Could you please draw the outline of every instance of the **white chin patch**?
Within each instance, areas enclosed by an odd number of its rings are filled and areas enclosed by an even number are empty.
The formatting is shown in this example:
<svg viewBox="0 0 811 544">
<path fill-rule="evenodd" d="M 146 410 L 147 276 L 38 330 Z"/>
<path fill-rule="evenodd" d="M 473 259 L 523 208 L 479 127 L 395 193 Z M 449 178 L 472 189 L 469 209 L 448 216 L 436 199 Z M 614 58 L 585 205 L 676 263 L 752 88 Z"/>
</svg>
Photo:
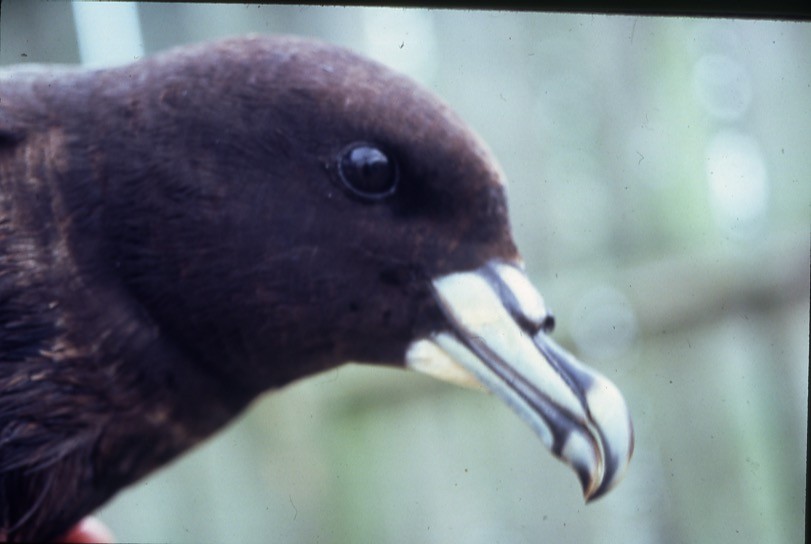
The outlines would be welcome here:
<svg viewBox="0 0 811 544">
<path fill-rule="evenodd" d="M 489 391 L 472 374 L 451 357 L 435 343 L 426 339 L 413 342 L 406 353 L 406 365 L 409 369 L 414 370 L 440 380 L 464 387 L 478 390 L 484 392 Z"/>
</svg>

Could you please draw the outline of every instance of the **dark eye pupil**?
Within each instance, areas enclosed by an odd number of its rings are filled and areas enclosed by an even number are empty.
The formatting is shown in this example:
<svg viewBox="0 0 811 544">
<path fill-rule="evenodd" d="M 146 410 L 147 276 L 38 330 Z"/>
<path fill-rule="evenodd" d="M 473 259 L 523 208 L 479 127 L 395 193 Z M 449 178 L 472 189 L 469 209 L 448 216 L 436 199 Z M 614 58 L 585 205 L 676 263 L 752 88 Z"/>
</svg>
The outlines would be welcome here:
<svg viewBox="0 0 811 544">
<path fill-rule="evenodd" d="M 339 160 L 339 168 L 340 176 L 345 185 L 356 194 L 363 197 L 376 199 L 385 197 L 393 193 L 397 183 L 397 170 L 393 161 L 379 148 L 371 144 L 355 144 L 342 153 Z"/>
</svg>

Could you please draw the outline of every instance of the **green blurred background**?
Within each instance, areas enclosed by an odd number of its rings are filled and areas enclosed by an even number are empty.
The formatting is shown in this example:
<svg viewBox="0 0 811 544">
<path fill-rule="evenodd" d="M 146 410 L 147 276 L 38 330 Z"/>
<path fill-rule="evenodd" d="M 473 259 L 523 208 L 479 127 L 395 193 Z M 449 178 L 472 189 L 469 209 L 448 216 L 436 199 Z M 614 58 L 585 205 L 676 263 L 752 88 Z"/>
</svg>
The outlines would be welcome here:
<svg viewBox="0 0 811 544">
<path fill-rule="evenodd" d="M 0 25 L 0 64 L 68 62 L 101 65 L 128 61 L 176 45 L 251 32 L 311 35 L 365 53 L 407 73 L 443 97 L 489 142 L 508 174 L 513 227 L 532 279 L 558 316 L 557 339 L 620 386 L 634 415 L 637 448 L 626 479 L 603 500 L 584 506 L 575 474 L 551 456 L 527 427 L 494 397 L 449 386 L 406 372 L 349 365 L 265 396 L 231 427 L 180 460 L 129 488 L 99 512 L 121 541 L 154 542 L 414 543 L 651 542 L 801 542 L 804 536 L 809 344 L 809 257 L 811 220 L 811 24 L 791 22 L 529 13 L 243 5 L 115 4 L 4 0 Z"/>
</svg>

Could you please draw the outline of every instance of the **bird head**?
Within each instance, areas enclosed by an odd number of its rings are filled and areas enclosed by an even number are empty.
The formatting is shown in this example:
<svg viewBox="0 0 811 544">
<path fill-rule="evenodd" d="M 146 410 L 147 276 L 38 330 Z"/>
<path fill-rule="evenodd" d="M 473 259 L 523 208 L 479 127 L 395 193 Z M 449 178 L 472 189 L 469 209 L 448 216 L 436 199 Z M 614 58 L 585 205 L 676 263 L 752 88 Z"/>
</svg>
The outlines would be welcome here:
<svg viewBox="0 0 811 544">
<path fill-rule="evenodd" d="M 97 73 L 93 97 L 99 117 L 95 146 L 106 150 L 94 164 L 105 181 L 97 222 L 111 269 L 162 332 L 225 387 L 249 397 L 307 375 L 351 361 L 409 367 L 454 382 L 480 384 L 500 397 L 532 426 L 550 450 L 576 470 L 588 499 L 602 495 L 622 477 L 633 450 L 633 432 L 625 402 L 614 384 L 584 365 L 549 338 L 555 321 L 528 277 L 511 235 L 505 195 L 505 177 L 487 146 L 447 105 L 409 79 L 345 49 L 302 39 L 250 37 L 169 52 L 132 66 Z"/>
</svg>

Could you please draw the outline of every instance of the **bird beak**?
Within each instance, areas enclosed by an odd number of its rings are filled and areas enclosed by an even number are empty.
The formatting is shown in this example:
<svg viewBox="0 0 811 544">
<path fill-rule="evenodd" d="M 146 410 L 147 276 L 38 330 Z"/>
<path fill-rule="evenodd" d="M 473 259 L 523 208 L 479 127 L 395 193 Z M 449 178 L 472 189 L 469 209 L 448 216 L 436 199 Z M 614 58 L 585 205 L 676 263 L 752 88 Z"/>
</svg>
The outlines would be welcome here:
<svg viewBox="0 0 811 544">
<path fill-rule="evenodd" d="M 608 491 L 622 478 L 632 455 L 634 441 L 631 420 L 626 404 L 618 389 L 603 376 L 585 366 L 548 337 L 554 322 L 541 297 L 518 266 L 503 262 L 489 262 L 477 270 L 446 275 L 432 280 L 433 295 L 449 323 L 449 329 L 412 343 L 406 357 L 408 367 L 461 385 L 479 385 L 496 394 L 532 427 L 552 453 L 574 468 L 580 479 L 586 501 L 596 499 Z"/>
</svg>

